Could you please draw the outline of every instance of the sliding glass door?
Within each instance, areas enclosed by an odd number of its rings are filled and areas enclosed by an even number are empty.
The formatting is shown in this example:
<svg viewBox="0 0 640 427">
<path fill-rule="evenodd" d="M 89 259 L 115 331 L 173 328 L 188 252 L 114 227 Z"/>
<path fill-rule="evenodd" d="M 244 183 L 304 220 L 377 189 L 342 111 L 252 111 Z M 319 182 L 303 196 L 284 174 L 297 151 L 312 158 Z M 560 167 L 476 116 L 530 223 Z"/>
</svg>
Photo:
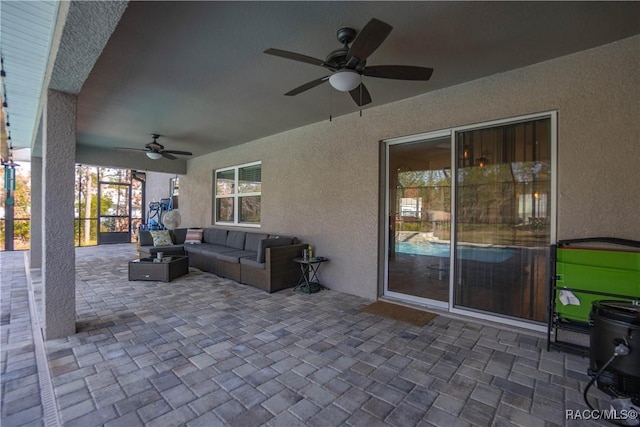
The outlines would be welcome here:
<svg viewBox="0 0 640 427">
<path fill-rule="evenodd" d="M 473 129 L 457 132 L 455 136 L 457 147 L 455 238 L 455 306 L 531 320 L 543 321 L 545 316 L 547 272 L 546 268 L 548 248 L 550 244 L 551 204 L 551 119 L 546 118 L 536 120 L 479 129 Z"/>
<path fill-rule="evenodd" d="M 387 141 L 386 194 L 386 238 L 385 295 L 405 300 L 486 317 L 512 318 L 514 322 L 544 322 L 546 318 L 546 289 L 548 281 L 548 249 L 553 239 L 554 205 L 555 115 L 549 113 L 458 128 Z"/>
<path fill-rule="evenodd" d="M 391 145 L 389 149 L 389 184 L 388 188 L 389 224 L 389 239 L 387 291 L 409 298 L 414 297 L 443 302 L 449 302 L 449 284 L 451 204 L 451 139 L 449 135 L 441 137 L 434 137 L 410 143 Z"/>
</svg>

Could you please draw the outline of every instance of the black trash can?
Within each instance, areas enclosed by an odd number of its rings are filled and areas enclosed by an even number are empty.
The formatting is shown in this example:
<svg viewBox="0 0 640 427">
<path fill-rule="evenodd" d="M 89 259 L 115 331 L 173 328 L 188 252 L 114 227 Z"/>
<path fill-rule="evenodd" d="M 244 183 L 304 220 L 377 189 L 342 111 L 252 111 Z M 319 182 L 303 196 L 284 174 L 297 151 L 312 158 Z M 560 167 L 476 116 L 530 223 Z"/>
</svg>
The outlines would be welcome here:
<svg viewBox="0 0 640 427">
<path fill-rule="evenodd" d="M 623 342 L 629 347 L 629 354 L 625 356 L 619 356 L 611 363 L 598 379 L 597 383 L 598 388 L 610 395 L 618 397 L 624 396 L 636 399 L 640 397 L 640 306 L 627 301 L 605 300 L 593 301 L 590 316 L 590 370 L 594 375 L 611 358 L 618 343 Z"/>
</svg>

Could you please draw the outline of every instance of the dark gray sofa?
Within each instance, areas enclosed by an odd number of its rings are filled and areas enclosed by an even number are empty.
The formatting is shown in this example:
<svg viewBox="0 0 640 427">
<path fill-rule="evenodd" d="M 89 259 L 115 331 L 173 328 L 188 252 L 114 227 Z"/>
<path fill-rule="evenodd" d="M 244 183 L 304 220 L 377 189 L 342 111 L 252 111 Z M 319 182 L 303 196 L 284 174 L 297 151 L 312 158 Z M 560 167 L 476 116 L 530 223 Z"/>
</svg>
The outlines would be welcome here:
<svg viewBox="0 0 640 427">
<path fill-rule="evenodd" d="M 249 232 L 212 227 L 203 229 L 203 242 L 194 244 L 184 244 L 187 228 L 178 229 L 169 231 L 174 245 L 153 247 L 153 239 L 149 231 L 140 231 L 140 257 L 155 257 L 158 251 L 162 251 L 164 255 L 189 255 L 189 266 L 265 290 L 270 293 L 296 285 L 300 275 L 300 268 L 292 259 L 301 256 L 302 252 L 309 245 L 299 243 L 298 239 L 294 237 Z"/>
</svg>

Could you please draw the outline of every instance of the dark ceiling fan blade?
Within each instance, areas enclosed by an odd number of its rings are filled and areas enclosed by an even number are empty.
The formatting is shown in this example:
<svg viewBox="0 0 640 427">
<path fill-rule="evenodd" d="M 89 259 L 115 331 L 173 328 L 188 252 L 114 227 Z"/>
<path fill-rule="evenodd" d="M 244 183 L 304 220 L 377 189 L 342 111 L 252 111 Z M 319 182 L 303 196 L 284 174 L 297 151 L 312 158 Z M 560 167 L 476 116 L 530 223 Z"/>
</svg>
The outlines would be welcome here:
<svg viewBox="0 0 640 427">
<path fill-rule="evenodd" d="M 363 72 L 364 76 L 390 79 L 409 80 L 424 81 L 429 80 L 433 72 L 432 68 L 413 66 L 387 65 L 382 65 L 380 66 L 374 66 L 366 67 Z"/>
<path fill-rule="evenodd" d="M 366 59 L 379 47 L 389 34 L 393 28 L 393 27 L 386 23 L 374 18 L 373 17 L 357 35 L 350 48 L 347 57 L 354 57 L 361 61 Z"/>
<path fill-rule="evenodd" d="M 178 158 L 174 156 L 166 151 L 163 151 L 159 153 L 164 157 L 171 160 L 175 160 Z"/>
<path fill-rule="evenodd" d="M 134 151 L 148 152 L 152 150 L 148 149 L 130 148 L 126 147 L 114 147 L 115 150 L 119 150 Z"/>
<path fill-rule="evenodd" d="M 191 152 L 174 150 L 163 150 L 162 153 L 166 153 L 180 155 L 192 156 L 193 155 Z"/>
<path fill-rule="evenodd" d="M 271 48 L 264 51 L 264 53 L 288 59 L 306 63 L 314 65 L 323 66 L 325 65 L 324 61 L 322 60 L 305 55 L 283 50 Z"/>
<path fill-rule="evenodd" d="M 287 96 L 294 96 L 313 88 L 329 80 L 329 76 L 325 76 L 320 78 L 304 84 L 284 94 Z"/>
<path fill-rule="evenodd" d="M 352 98 L 357 105 L 361 106 L 369 104 L 372 100 L 370 94 L 365 85 L 362 82 L 359 86 L 349 92 Z"/>
</svg>

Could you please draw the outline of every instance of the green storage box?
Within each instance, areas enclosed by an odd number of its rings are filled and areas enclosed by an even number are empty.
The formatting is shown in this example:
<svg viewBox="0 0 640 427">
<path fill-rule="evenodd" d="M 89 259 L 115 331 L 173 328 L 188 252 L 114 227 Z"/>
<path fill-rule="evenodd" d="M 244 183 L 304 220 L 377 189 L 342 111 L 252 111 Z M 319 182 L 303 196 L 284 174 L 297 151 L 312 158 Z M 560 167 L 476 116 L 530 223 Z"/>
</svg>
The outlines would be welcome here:
<svg viewBox="0 0 640 427">
<path fill-rule="evenodd" d="M 555 310 L 560 319 L 582 322 L 588 322 L 593 300 L 640 300 L 640 252 L 561 247 L 556 250 L 556 292 Z M 564 304 L 560 299 L 561 290 L 569 290 L 578 300 L 580 305 Z"/>
</svg>

